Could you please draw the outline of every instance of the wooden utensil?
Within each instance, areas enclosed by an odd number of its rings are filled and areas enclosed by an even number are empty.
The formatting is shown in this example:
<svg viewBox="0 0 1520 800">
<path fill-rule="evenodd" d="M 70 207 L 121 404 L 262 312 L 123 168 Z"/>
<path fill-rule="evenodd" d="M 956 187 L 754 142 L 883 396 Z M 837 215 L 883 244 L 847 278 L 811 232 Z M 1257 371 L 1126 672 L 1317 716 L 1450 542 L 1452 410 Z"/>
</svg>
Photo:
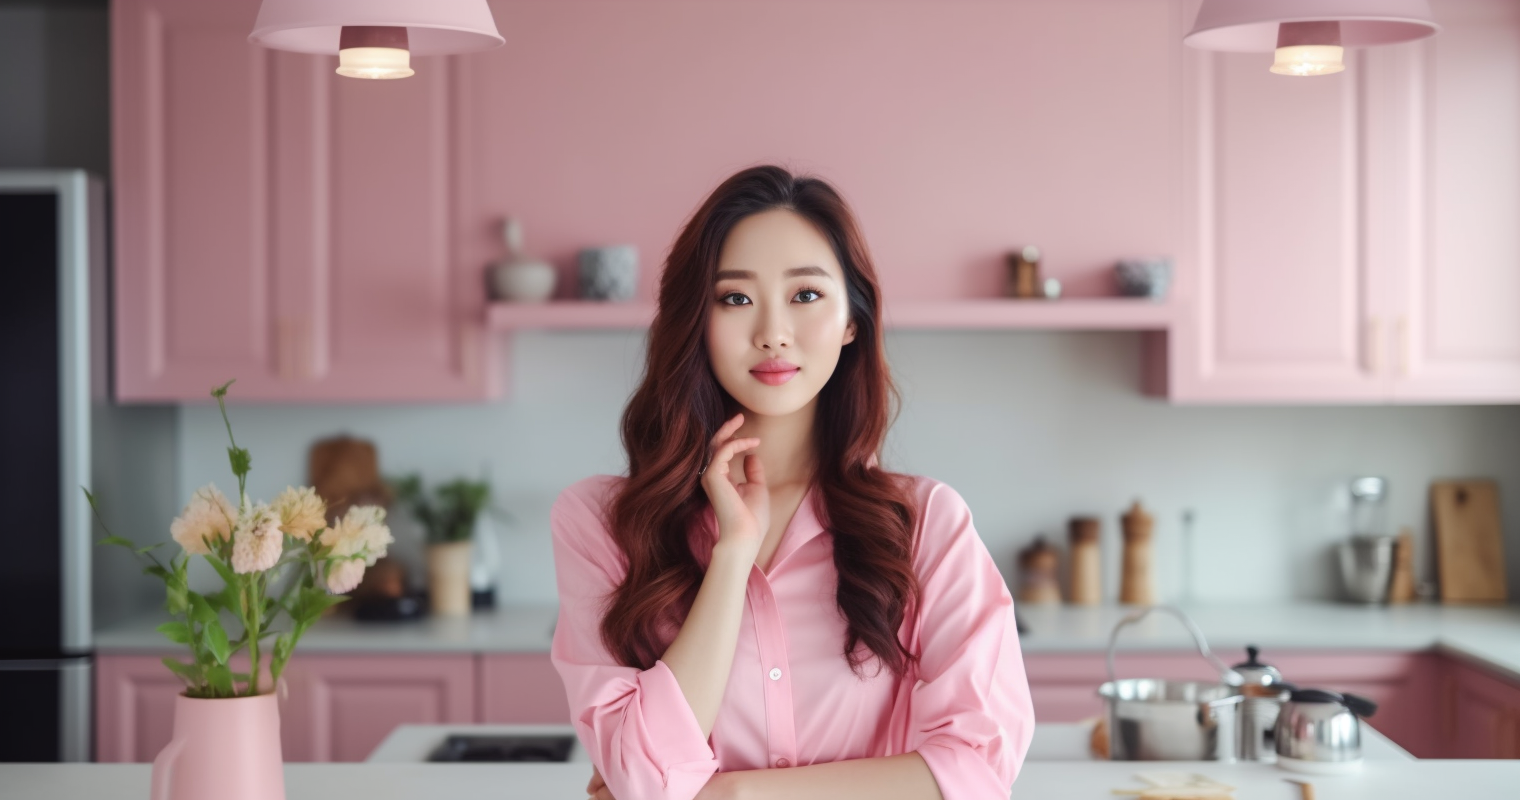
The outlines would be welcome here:
<svg viewBox="0 0 1520 800">
<path fill-rule="evenodd" d="M 1413 534 L 1409 528 L 1402 528 L 1396 541 L 1393 556 L 1393 572 L 1390 584 L 1389 597 L 1389 604 L 1400 604 L 1412 602 L 1415 597 L 1414 556 L 1413 550 L 1414 544 Z"/>
<path fill-rule="evenodd" d="M 1507 596 L 1498 487 L 1492 480 L 1435 481 L 1431 488 L 1431 506 L 1436 530 L 1438 565 L 1441 599 L 1447 603 L 1474 603 L 1505 602 Z"/>
</svg>

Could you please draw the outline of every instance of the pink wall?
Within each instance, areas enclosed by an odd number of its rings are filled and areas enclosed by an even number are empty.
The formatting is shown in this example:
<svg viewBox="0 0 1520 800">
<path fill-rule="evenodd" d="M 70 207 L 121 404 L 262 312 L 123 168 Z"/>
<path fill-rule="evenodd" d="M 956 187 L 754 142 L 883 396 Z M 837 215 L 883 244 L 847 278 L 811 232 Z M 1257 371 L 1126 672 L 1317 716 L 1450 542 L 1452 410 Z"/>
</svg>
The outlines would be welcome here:
<svg viewBox="0 0 1520 800">
<path fill-rule="evenodd" d="M 640 246 L 648 292 L 671 238 L 708 190 L 738 167 L 772 161 L 819 173 L 840 186 L 859 213 L 891 296 L 937 299 L 999 294 L 1003 253 L 1029 242 L 1045 248 L 1049 273 L 1066 280 L 1068 294 L 1110 294 L 1108 270 L 1117 257 L 1175 252 L 1180 224 L 1179 82 L 1184 4 L 1168 0 L 1071 0 L 1059 3 L 852 0 L 669 2 L 495 0 L 492 5 L 506 47 L 460 60 L 460 99 L 478 120 L 463 156 L 472 164 L 474 231 L 464 246 L 483 263 L 501 253 L 494 217 L 510 213 L 524 218 L 529 249 L 568 268 L 581 246 L 627 241 Z M 438 68 L 419 58 L 419 73 Z"/>
</svg>

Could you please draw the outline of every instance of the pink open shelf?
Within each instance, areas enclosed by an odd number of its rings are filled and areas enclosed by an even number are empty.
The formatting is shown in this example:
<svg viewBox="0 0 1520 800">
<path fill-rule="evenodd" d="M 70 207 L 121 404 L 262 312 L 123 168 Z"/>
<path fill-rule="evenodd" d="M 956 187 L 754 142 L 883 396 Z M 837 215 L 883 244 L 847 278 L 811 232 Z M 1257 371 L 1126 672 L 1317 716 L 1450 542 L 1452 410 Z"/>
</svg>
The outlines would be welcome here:
<svg viewBox="0 0 1520 800">
<path fill-rule="evenodd" d="M 1055 300 L 972 299 L 963 300 L 887 302 L 884 319 L 888 329 L 1033 329 L 1056 330 L 1164 330 L 1170 327 L 1175 315 L 1172 304 L 1131 298 L 1075 298 Z M 633 329 L 647 327 L 654 315 L 654 305 L 635 302 L 554 301 L 539 304 L 493 303 L 488 306 L 488 328 L 503 331 L 522 330 Z"/>
</svg>

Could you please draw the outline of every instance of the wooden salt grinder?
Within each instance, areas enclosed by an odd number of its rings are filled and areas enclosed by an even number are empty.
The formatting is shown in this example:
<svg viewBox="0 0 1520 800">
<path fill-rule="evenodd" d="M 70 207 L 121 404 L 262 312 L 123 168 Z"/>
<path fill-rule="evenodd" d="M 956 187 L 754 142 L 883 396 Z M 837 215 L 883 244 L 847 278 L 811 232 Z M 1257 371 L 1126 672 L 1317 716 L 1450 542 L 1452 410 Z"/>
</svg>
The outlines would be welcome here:
<svg viewBox="0 0 1520 800">
<path fill-rule="evenodd" d="M 1038 536 L 1031 545 L 1019 552 L 1018 559 L 1020 582 L 1018 602 L 1029 604 L 1058 604 L 1061 600 L 1057 577 L 1058 571 L 1058 556 L 1056 550 L 1047 543 L 1043 536 Z"/>
<path fill-rule="evenodd" d="M 1093 517 L 1073 517 L 1069 522 L 1069 600 L 1073 605 L 1095 606 L 1102 602 L 1100 538 L 1101 521 Z"/>
<path fill-rule="evenodd" d="M 1137 499 L 1128 511 L 1121 518 L 1124 545 L 1122 561 L 1121 585 L 1119 599 L 1122 604 L 1147 606 L 1155 604 L 1152 546 L 1154 518 L 1145 510 Z"/>
</svg>

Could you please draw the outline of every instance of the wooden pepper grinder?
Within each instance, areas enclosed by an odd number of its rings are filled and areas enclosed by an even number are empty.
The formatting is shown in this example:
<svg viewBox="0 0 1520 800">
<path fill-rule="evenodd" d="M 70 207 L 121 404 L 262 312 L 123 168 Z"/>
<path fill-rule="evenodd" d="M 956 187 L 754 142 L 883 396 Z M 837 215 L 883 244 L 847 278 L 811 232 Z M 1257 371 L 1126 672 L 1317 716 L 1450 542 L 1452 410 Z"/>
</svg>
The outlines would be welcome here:
<svg viewBox="0 0 1520 800">
<path fill-rule="evenodd" d="M 1092 517 L 1073 517 L 1069 523 L 1069 600 L 1073 605 L 1097 606 L 1102 602 L 1101 563 L 1099 544 L 1101 524 L 1099 519 Z"/>
<path fill-rule="evenodd" d="M 1038 536 L 1030 546 L 1020 551 L 1018 561 L 1020 577 L 1019 602 L 1029 604 L 1047 604 L 1060 603 L 1061 599 L 1058 581 L 1058 555 L 1056 550 L 1046 542 L 1043 536 Z"/>
<path fill-rule="evenodd" d="M 1121 604 L 1149 606 L 1155 603 L 1152 544 L 1154 524 L 1154 518 L 1145 510 L 1137 499 L 1128 511 L 1120 518 L 1124 541 L 1120 596 Z"/>
</svg>

